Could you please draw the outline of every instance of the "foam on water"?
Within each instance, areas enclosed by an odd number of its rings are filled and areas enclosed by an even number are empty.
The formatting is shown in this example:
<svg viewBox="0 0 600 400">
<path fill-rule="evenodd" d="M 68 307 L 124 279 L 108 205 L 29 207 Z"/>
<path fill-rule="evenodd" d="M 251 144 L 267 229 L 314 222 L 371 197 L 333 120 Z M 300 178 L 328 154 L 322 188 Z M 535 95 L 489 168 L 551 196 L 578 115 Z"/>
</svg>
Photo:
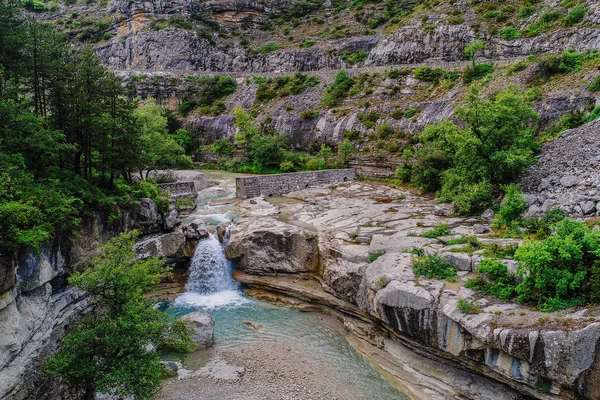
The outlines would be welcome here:
<svg viewBox="0 0 600 400">
<path fill-rule="evenodd" d="M 187 292 L 182 294 L 174 301 L 174 305 L 180 307 L 200 308 L 208 311 L 218 309 L 235 308 L 251 302 L 251 300 L 242 294 L 239 289 L 234 289 L 230 290 L 226 290 L 210 294 L 202 294 L 194 292 Z"/>
</svg>

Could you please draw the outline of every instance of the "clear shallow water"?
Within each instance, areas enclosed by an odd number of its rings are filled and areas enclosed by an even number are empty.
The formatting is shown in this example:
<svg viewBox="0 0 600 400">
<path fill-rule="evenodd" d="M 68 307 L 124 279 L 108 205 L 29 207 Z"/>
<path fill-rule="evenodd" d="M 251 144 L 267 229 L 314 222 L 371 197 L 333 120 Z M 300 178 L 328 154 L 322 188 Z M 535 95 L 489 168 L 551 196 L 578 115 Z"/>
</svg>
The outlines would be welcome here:
<svg viewBox="0 0 600 400">
<path fill-rule="evenodd" d="M 356 394 L 356 399 L 390 400 L 409 399 L 389 383 L 359 354 L 349 344 L 341 331 L 324 323 L 322 314 L 302 312 L 290 308 L 280 307 L 246 297 L 242 292 L 238 283 L 231 278 L 233 264 L 225 259 L 222 245 L 212 236 L 199 243 L 190 267 L 187 291 L 177 298 L 171 305 L 170 311 L 176 315 L 183 315 L 199 310 L 207 311 L 215 319 L 215 348 L 236 348 L 254 343 L 275 342 L 286 344 L 310 356 L 319 367 L 319 372 L 326 375 L 332 384 L 350 388 L 349 392 Z M 201 192 L 197 211 L 188 217 L 189 219 L 203 218 L 208 225 L 217 220 L 230 221 L 235 220 L 235 209 L 228 204 L 222 204 L 222 200 L 232 198 L 233 190 L 211 190 Z M 255 330 L 243 324 L 244 320 L 262 325 L 261 329 Z"/>
</svg>

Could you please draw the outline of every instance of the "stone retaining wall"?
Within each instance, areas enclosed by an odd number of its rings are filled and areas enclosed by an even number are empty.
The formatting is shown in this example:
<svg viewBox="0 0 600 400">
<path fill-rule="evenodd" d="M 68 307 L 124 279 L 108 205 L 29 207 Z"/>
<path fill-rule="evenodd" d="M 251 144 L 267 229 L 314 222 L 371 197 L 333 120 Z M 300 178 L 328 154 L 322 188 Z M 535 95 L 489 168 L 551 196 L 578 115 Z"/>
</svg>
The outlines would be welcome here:
<svg viewBox="0 0 600 400">
<path fill-rule="evenodd" d="M 236 179 L 236 196 L 240 198 L 248 198 L 260 196 L 264 196 L 279 195 L 311 187 L 334 184 L 352 180 L 354 179 L 355 173 L 353 169 L 337 169 L 335 170 L 328 170 L 304 172 L 245 177 Z"/>
<path fill-rule="evenodd" d="M 179 195 L 184 194 L 196 193 L 195 183 L 192 181 L 187 181 L 185 182 L 179 182 L 171 183 L 159 184 L 160 189 L 170 192 L 171 196 L 175 196 Z"/>
</svg>

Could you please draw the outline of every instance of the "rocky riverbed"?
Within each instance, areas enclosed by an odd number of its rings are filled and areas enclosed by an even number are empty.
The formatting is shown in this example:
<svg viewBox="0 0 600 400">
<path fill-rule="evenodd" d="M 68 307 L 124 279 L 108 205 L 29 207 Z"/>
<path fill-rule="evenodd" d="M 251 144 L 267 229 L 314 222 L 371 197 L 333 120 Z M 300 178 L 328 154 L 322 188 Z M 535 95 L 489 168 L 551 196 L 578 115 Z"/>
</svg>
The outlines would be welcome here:
<svg viewBox="0 0 600 400">
<path fill-rule="evenodd" d="M 514 241 L 490 238 L 487 219 L 449 217 L 451 209 L 417 193 L 368 182 L 354 182 L 326 188 L 307 189 L 274 199 L 255 198 L 240 202 L 241 217 L 233 229 L 225 254 L 236 262 L 240 271 L 235 276 L 253 296 L 301 307 L 319 308 L 338 315 L 370 355 L 416 398 L 443 399 L 458 397 L 484 399 L 546 398 L 598 398 L 596 349 L 600 334 L 600 326 L 594 310 L 585 309 L 566 313 L 542 314 L 525 307 L 482 296 L 462 286 L 484 256 L 481 251 L 461 252 L 460 246 L 448 245 L 448 241 L 466 235 L 476 236 L 483 244 L 502 246 L 518 244 Z M 439 253 L 459 269 L 457 283 L 415 277 L 412 269 L 413 247 L 421 248 L 427 253 Z M 482 312 L 469 315 L 459 311 L 457 304 L 459 299 L 478 300 Z M 419 235 L 443 223 L 452 227 L 447 237 L 425 238 Z M 511 270 L 516 267 L 514 261 L 505 261 Z"/>
</svg>

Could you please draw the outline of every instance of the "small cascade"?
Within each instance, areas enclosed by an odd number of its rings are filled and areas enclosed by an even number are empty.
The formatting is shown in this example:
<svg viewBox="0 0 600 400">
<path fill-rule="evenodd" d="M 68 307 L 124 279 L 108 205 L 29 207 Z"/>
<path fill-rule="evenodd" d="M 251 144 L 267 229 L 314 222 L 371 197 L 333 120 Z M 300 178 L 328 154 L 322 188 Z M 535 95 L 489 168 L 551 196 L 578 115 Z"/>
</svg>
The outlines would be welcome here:
<svg viewBox="0 0 600 400">
<path fill-rule="evenodd" d="M 226 258 L 221 243 L 211 233 L 210 237 L 199 242 L 196 249 L 190 264 L 188 282 L 186 286 L 187 290 L 199 293 L 206 294 L 214 293 L 226 290 L 234 289 L 233 282 L 231 276 L 232 268 L 231 264 Z"/>
<path fill-rule="evenodd" d="M 226 259 L 224 252 L 225 247 L 229 239 L 229 225 L 224 235 L 223 245 L 212 233 L 208 238 L 201 240 L 198 244 L 191 262 L 188 274 L 188 281 L 186 285 L 187 292 L 182 295 L 174 302 L 180 305 L 198 307 L 209 309 L 227 306 L 236 306 L 250 301 L 241 293 L 238 283 L 232 279 L 233 264 Z"/>
</svg>

